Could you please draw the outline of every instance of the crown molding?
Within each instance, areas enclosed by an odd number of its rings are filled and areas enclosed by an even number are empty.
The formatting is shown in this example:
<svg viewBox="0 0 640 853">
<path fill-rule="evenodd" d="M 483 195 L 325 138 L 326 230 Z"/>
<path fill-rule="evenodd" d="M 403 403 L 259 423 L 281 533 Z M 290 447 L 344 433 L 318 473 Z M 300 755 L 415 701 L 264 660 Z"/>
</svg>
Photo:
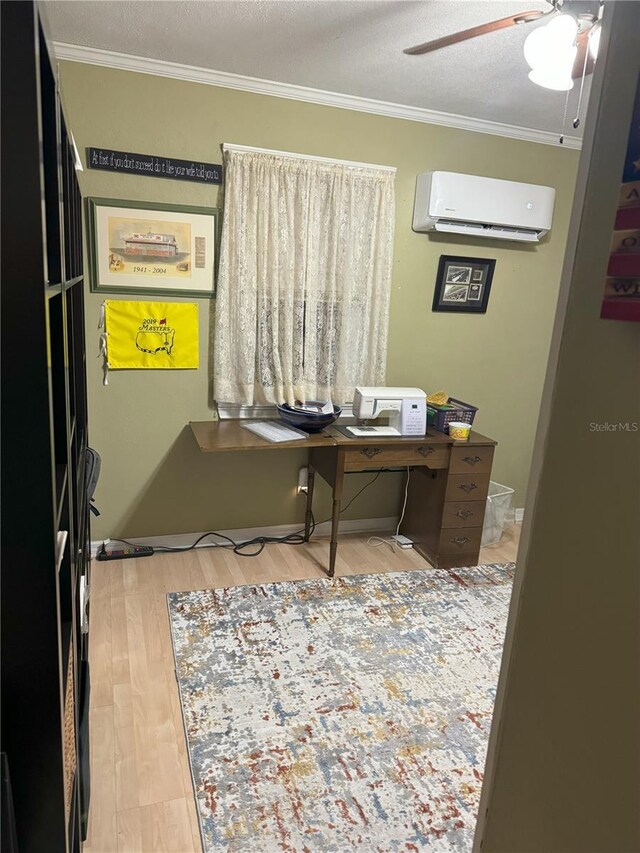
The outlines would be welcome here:
<svg viewBox="0 0 640 853">
<path fill-rule="evenodd" d="M 96 65 L 250 92 L 412 121 L 432 124 L 565 148 L 581 149 L 581 138 L 565 136 L 564 144 L 560 147 L 556 133 L 528 128 L 416 107 L 273 81 L 161 60 L 59 42 L 53 42 L 56 59 Z"/>
</svg>

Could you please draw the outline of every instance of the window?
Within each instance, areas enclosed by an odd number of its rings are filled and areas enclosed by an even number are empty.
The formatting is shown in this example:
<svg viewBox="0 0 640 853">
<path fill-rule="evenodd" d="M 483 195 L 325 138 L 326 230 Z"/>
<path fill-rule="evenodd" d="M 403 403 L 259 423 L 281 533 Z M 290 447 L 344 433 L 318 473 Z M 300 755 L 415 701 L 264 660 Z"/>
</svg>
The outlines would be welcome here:
<svg viewBox="0 0 640 853">
<path fill-rule="evenodd" d="M 394 170 L 265 152 L 225 150 L 225 203 L 216 304 L 213 375 L 215 400 L 247 407 L 317 398 L 340 403 L 351 401 L 355 384 L 384 384 L 395 210 L 394 197 Z"/>
</svg>

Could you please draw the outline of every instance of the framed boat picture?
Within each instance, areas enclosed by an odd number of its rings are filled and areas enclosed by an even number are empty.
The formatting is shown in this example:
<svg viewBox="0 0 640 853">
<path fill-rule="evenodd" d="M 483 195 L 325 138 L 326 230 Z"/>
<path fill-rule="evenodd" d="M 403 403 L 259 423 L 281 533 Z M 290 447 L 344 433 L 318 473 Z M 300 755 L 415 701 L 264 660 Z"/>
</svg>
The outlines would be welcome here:
<svg viewBox="0 0 640 853">
<path fill-rule="evenodd" d="M 432 311 L 439 311 L 465 313 L 486 313 L 487 307 L 496 262 L 495 259 L 449 256 L 440 256 L 432 307 Z"/>
<path fill-rule="evenodd" d="M 95 291 L 211 298 L 215 293 L 215 281 L 218 257 L 220 209 L 100 198 L 88 198 L 88 240 L 91 290 Z"/>
</svg>

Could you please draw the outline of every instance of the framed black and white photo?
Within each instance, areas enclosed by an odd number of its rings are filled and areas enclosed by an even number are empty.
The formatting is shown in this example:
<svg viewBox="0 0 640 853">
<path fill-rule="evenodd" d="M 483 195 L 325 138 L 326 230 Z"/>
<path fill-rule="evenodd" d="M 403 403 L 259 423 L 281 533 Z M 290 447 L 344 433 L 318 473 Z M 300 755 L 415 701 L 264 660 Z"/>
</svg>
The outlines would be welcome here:
<svg viewBox="0 0 640 853">
<path fill-rule="evenodd" d="M 486 313 L 496 259 L 458 257 L 454 256 L 441 256 L 439 264 L 432 308 L 433 311 L 443 311 L 469 313 Z"/>
<path fill-rule="evenodd" d="M 468 284 L 471 279 L 471 276 L 473 271 L 471 267 L 467 266 L 450 264 L 447 268 L 445 276 L 445 282 L 448 284 Z"/>
</svg>

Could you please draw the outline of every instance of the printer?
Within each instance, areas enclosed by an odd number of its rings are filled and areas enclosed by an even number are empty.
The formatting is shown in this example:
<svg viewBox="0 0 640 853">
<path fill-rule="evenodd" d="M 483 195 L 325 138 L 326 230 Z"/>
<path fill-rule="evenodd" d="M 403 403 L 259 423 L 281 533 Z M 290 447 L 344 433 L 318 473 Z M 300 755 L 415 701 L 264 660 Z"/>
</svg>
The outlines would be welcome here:
<svg viewBox="0 0 640 853">
<path fill-rule="evenodd" d="M 352 409 L 354 417 L 360 420 L 374 420 L 385 414 L 388 418 L 388 425 L 373 426 L 350 426 L 345 429 L 355 436 L 399 436 L 426 435 L 426 393 L 419 388 L 401 387 L 373 387 L 357 386 L 355 390 Z"/>
</svg>

